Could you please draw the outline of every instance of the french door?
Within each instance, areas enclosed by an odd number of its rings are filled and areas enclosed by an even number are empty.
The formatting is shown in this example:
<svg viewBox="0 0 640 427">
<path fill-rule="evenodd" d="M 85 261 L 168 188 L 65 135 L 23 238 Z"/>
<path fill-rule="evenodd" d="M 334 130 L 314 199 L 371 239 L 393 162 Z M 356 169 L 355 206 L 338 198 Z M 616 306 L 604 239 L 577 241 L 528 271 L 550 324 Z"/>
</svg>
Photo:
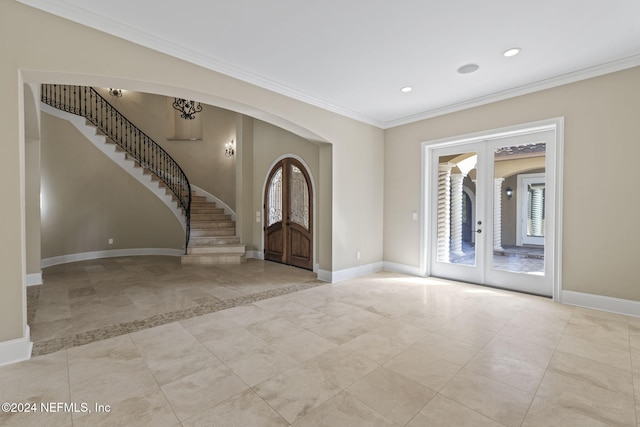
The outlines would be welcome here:
<svg viewBox="0 0 640 427">
<path fill-rule="evenodd" d="M 278 162 L 272 169 L 267 180 L 265 191 L 264 214 L 265 221 L 264 234 L 264 259 L 291 265 L 307 269 L 312 269 L 313 258 L 312 207 L 312 191 L 308 172 L 302 163 L 293 158 L 285 158 Z"/>
<path fill-rule="evenodd" d="M 434 276 L 548 296 L 552 296 L 554 287 L 555 229 L 555 197 L 556 179 L 555 152 L 555 130 L 546 130 L 505 137 L 500 137 L 432 147 L 428 148 L 429 234 L 429 273 Z"/>
</svg>

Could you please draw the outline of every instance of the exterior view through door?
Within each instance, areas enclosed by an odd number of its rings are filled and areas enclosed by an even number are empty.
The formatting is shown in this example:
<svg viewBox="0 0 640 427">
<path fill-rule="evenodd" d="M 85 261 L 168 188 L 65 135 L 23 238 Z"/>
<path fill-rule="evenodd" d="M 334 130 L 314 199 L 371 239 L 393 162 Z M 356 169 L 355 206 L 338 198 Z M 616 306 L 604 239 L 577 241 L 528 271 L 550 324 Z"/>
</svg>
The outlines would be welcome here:
<svg viewBox="0 0 640 427">
<path fill-rule="evenodd" d="M 301 162 L 293 158 L 286 158 L 279 161 L 272 169 L 267 180 L 265 191 L 264 216 L 266 223 L 264 229 L 264 259 L 291 265 L 311 270 L 313 261 L 312 191 L 308 172 Z"/>
<path fill-rule="evenodd" d="M 554 289 L 556 167 L 555 163 L 556 131 L 552 129 L 505 136 L 486 137 L 480 140 L 429 146 L 427 160 L 429 164 L 428 184 L 429 216 L 429 275 L 543 295 L 552 296 Z"/>
</svg>

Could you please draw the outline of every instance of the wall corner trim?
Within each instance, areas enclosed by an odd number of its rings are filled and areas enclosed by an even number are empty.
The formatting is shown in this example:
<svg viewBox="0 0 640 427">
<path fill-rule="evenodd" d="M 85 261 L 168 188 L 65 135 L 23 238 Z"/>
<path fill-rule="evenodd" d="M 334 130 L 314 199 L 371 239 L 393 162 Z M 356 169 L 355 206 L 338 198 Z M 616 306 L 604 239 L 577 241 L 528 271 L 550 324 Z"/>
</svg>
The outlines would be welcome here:
<svg viewBox="0 0 640 427">
<path fill-rule="evenodd" d="M 256 250 L 247 250 L 246 253 L 246 258 L 251 259 L 265 260 L 264 259 L 264 254 L 262 251 Z"/>
<path fill-rule="evenodd" d="M 383 270 L 383 262 L 382 261 L 359 266 L 336 271 L 318 270 L 318 279 L 324 281 L 331 283 L 334 283 L 354 278 L 373 273 Z"/>
<path fill-rule="evenodd" d="M 637 317 L 640 317 L 640 301 L 629 300 L 592 294 L 564 290 L 562 293 L 562 303 L 581 307 L 595 309 L 613 313 Z"/>
<path fill-rule="evenodd" d="M 318 269 L 317 272 L 317 279 L 324 282 L 331 283 L 332 283 L 332 272 L 327 270 Z"/>
<path fill-rule="evenodd" d="M 383 270 L 387 271 L 409 275 L 414 276 L 421 277 L 425 277 L 424 273 L 419 266 L 415 266 L 397 263 L 386 261 L 384 261 L 383 266 Z"/>
<path fill-rule="evenodd" d="M 30 359 L 33 345 L 30 339 L 30 329 L 27 324 L 25 331 L 25 336 L 21 338 L 11 340 L 3 342 L 0 342 L 0 366 L 11 364 Z"/>
<path fill-rule="evenodd" d="M 26 274 L 26 286 L 32 286 L 41 285 L 43 284 L 42 273 L 42 272 L 38 273 Z"/>
</svg>

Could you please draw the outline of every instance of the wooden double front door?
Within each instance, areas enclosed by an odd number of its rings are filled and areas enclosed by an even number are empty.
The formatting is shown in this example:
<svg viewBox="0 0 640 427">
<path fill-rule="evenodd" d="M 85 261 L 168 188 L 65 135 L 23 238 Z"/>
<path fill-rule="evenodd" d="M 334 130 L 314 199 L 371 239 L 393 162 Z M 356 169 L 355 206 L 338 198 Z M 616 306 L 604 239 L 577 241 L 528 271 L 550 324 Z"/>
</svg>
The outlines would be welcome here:
<svg viewBox="0 0 640 427">
<path fill-rule="evenodd" d="M 264 259 L 312 270 L 313 261 L 312 192 L 308 173 L 302 163 L 293 158 L 285 158 L 277 163 L 270 172 L 265 189 L 264 214 L 265 223 L 264 232 L 264 240 L 265 244 Z"/>
</svg>

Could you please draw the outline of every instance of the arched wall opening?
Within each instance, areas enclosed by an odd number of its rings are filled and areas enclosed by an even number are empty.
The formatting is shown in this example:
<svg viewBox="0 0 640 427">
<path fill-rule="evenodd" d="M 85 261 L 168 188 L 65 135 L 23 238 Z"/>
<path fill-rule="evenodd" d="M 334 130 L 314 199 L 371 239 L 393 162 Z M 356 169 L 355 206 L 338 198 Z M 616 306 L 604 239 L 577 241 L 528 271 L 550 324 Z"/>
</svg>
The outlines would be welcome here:
<svg viewBox="0 0 640 427">
<path fill-rule="evenodd" d="M 324 177 L 317 182 L 325 182 L 314 191 L 317 207 L 325 212 L 329 211 L 332 197 L 331 177 L 332 165 L 331 144 L 322 137 L 307 129 L 275 114 L 204 92 L 198 92 L 166 85 L 111 77 L 47 72 L 25 71 L 23 76 L 26 83 L 37 89 L 37 93 L 29 93 L 25 91 L 25 121 L 28 126 L 32 126 L 32 114 L 26 111 L 27 104 L 39 105 L 39 85 L 43 83 L 87 85 L 97 87 L 112 87 L 134 92 L 141 92 L 170 97 L 176 97 L 196 100 L 204 104 L 239 113 L 236 128 L 236 143 L 237 175 L 236 190 L 238 196 L 237 225 L 240 236 L 257 243 L 248 248 L 249 255 L 258 258 L 262 250 L 262 237 L 258 232 L 256 212 L 261 208 L 255 201 L 261 199 L 261 194 L 246 195 L 254 192 L 259 187 L 253 183 L 264 180 L 262 176 L 253 176 L 254 162 L 252 156 L 255 151 L 252 125 L 253 121 L 267 124 L 279 129 L 281 133 L 292 135 L 311 146 L 317 146 L 315 158 L 310 161 L 315 165 L 311 169 L 314 176 L 319 175 Z M 331 221 L 319 221 L 313 232 L 319 236 L 315 241 L 314 254 L 314 271 L 319 269 L 330 271 L 332 262 L 330 256 L 322 258 L 320 254 L 331 254 Z M 40 253 L 37 243 L 28 242 L 26 251 L 27 267 L 27 280 L 41 274 L 39 269 Z M 39 177 L 39 171 L 30 168 L 29 175 Z M 296 156 L 306 161 L 303 148 Z M 28 234 L 36 229 L 27 223 Z M 330 205 L 322 207 L 323 201 Z"/>
</svg>

